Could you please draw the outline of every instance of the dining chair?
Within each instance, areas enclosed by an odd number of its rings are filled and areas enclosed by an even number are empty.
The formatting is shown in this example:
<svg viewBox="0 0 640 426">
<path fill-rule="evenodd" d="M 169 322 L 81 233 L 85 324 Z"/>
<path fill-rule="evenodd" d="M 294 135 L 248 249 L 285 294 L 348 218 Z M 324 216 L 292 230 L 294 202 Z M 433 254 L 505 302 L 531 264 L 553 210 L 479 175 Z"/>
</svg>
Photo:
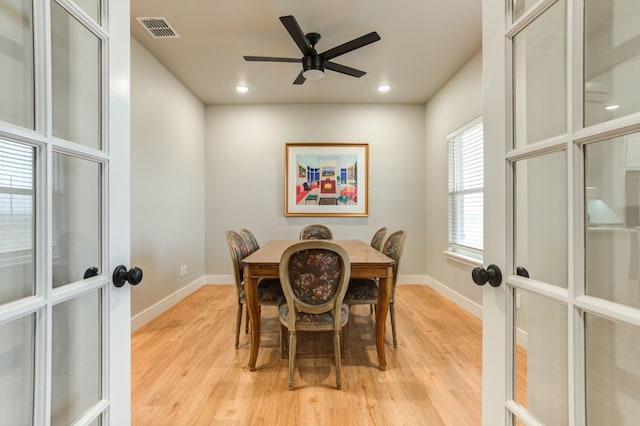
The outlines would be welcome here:
<svg viewBox="0 0 640 426">
<path fill-rule="evenodd" d="M 394 260 L 392 286 L 390 304 L 390 312 L 392 329 L 393 345 L 397 349 L 397 339 L 395 309 L 395 292 L 397 280 L 397 274 L 406 236 L 405 231 L 400 230 L 394 232 L 388 237 L 383 246 L 381 252 Z M 350 280 L 347 292 L 345 298 L 348 302 L 350 306 L 362 304 L 377 305 L 378 299 L 378 284 L 376 280 L 371 278 L 357 278 Z"/>
<path fill-rule="evenodd" d="M 247 244 L 249 251 L 249 253 L 252 253 L 259 249 L 259 245 L 257 240 L 254 235 L 251 231 L 245 228 L 240 229 L 240 233 L 245 240 Z"/>
<path fill-rule="evenodd" d="M 312 240 L 295 243 L 285 250 L 281 257 L 279 272 L 286 303 L 280 305 L 279 316 L 281 327 L 281 341 L 283 343 L 288 330 L 288 339 L 289 375 L 288 386 L 290 390 L 294 388 L 294 366 L 296 354 L 296 331 L 333 331 L 333 339 L 336 370 L 336 389 L 342 388 L 341 365 L 341 341 L 344 337 L 342 331 L 349 319 L 349 306 L 344 301 L 350 274 L 350 258 L 345 249 L 334 243 L 326 241 Z"/>
<path fill-rule="evenodd" d="M 320 224 L 312 224 L 304 227 L 301 231 L 299 237 L 300 240 L 310 240 L 317 239 L 315 240 L 329 239 L 333 239 L 333 234 L 331 230 L 327 226 Z"/>
<path fill-rule="evenodd" d="M 372 238 L 370 245 L 377 250 L 380 251 L 384 242 L 384 238 L 386 234 L 387 229 L 386 227 L 382 227 L 375 232 Z"/>
<path fill-rule="evenodd" d="M 229 229 L 225 234 L 232 260 L 237 298 L 238 303 L 236 319 L 235 349 L 239 348 L 239 336 L 242 319 L 242 314 L 243 306 L 246 302 L 243 274 L 242 260 L 251 253 L 244 238 L 238 233 Z M 272 306 L 277 306 L 284 301 L 284 297 L 279 279 L 275 278 L 266 278 L 259 281 L 258 286 L 258 300 L 259 306 L 267 305 Z M 248 311 L 247 309 L 245 323 L 245 333 L 249 331 Z"/>
<path fill-rule="evenodd" d="M 371 239 L 370 246 L 374 248 L 379 251 L 381 251 L 384 242 L 384 238 L 386 235 L 387 227 L 382 227 L 375 232 Z M 370 314 L 374 314 L 374 304 L 370 304 Z M 377 278 L 376 281 L 377 283 Z"/>
</svg>

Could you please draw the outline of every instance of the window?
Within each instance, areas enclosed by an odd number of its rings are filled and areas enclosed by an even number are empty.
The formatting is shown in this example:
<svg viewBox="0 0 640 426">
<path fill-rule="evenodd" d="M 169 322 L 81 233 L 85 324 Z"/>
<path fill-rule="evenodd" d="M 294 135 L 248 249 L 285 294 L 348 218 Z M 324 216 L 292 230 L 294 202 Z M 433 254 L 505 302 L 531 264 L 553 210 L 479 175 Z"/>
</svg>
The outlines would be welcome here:
<svg viewBox="0 0 640 426">
<path fill-rule="evenodd" d="M 483 138 L 483 125 L 481 116 L 448 136 L 448 169 L 449 173 L 448 188 L 448 201 L 449 209 L 448 216 L 449 252 L 468 257 L 481 261 L 483 252 Z"/>
<path fill-rule="evenodd" d="M 31 256 L 33 248 L 33 209 L 34 205 L 33 192 L 33 174 L 34 148 L 0 139 L 0 269 L 9 258 L 14 259 L 23 255 Z"/>
</svg>

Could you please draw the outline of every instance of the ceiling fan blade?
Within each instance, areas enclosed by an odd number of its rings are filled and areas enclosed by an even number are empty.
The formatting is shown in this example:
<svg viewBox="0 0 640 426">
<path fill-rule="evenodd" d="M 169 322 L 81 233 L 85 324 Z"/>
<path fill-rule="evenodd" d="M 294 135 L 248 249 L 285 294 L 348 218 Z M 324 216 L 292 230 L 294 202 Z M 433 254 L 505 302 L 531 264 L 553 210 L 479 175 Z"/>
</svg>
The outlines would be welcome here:
<svg viewBox="0 0 640 426">
<path fill-rule="evenodd" d="M 306 80 L 306 79 L 303 74 L 304 71 L 301 71 L 296 78 L 292 84 L 299 85 L 303 84 Z"/>
<path fill-rule="evenodd" d="M 320 54 L 324 59 L 328 60 L 375 42 L 381 39 L 377 32 L 372 32 L 352 40 L 328 50 Z"/>
<path fill-rule="evenodd" d="M 297 63 L 301 63 L 301 59 L 299 58 L 290 58 L 274 57 L 252 56 L 244 56 L 245 61 L 271 62 L 284 62 Z"/>
<path fill-rule="evenodd" d="M 283 16 L 279 18 L 284 26 L 287 30 L 292 38 L 299 48 L 302 53 L 306 56 L 314 54 L 314 50 L 296 20 L 291 14 L 287 16 Z"/>
<path fill-rule="evenodd" d="M 359 78 L 366 74 L 366 72 L 353 68 L 343 65 L 328 61 L 325 61 L 325 69 L 327 69 L 348 75 Z"/>
</svg>

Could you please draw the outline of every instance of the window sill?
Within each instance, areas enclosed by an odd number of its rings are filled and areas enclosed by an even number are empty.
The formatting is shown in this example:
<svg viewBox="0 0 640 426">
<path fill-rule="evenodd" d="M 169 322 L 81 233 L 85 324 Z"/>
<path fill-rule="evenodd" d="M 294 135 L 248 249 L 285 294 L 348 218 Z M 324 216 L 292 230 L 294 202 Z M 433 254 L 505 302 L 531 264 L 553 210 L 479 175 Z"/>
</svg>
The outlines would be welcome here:
<svg viewBox="0 0 640 426">
<path fill-rule="evenodd" d="M 454 252 L 448 251 L 443 251 L 443 254 L 450 260 L 473 268 L 484 265 L 483 264 L 482 260 L 477 259 L 462 255 Z"/>
</svg>

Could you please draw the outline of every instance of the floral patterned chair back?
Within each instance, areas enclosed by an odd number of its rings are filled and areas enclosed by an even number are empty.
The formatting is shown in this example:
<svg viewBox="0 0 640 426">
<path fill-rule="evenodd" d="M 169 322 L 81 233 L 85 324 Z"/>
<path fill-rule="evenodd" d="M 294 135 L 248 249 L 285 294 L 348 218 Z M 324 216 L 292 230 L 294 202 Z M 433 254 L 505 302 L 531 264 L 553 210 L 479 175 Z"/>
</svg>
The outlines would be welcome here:
<svg viewBox="0 0 640 426">
<path fill-rule="evenodd" d="M 250 254 L 248 246 L 244 238 L 236 231 L 229 230 L 225 232 L 227 243 L 228 244 L 232 260 L 236 288 L 239 298 L 244 297 L 242 260 Z"/>
<path fill-rule="evenodd" d="M 384 242 L 384 238 L 386 234 L 387 229 L 386 227 L 382 227 L 374 233 L 370 245 L 377 250 L 380 251 Z"/>
<path fill-rule="evenodd" d="M 259 245 L 257 240 L 254 235 L 250 230 L 243 228 L 240 231 L 240 233 L 245 240 L 247 244 L 250 253 L 252 253 L 259 249 Z"/>
<path fill-rule="evenodd" d="M 333 235 L 331 230 L 327 226 L 320 224 L 312 224 L 314 225 L 309 225 L 302 229 L 300 233 L 299 240 L 312 240 L 333 239 Z"/>
<path fill-rule="evenodd" d="M 400 230 L 394 232 L 388 237 L 383 246 L 381 252 L 394 260 L 393 273 L 393 283 L 392 288 L 391 303 L 393 303 L 395 299 L 395 291 L 397 279 L 397 274 L 402 253 L 406 236 L 406 231 Z"/>
<path fill-rule="evenodd" d="M 334 243 L 325 241 L 311 240 L 293 244 L 282 255 L 280 265 L 280 278 L 286 301 L 280 308 L 280 316 L 282 339 L 286 338 L 284 334 L 288 328 L 289 334 L 289 389 L 293 389 L 293 368 L 296 352 L 296 331 L 334 331 L 334 353 L 336 361 L 336 388 L 341 389 L 341 330 L 348 323 L 349 307 L 344 301 L 350 275 L 350 259 L 345 249 Z"/>
<path fill-rule="evenodd" d="M 246 298 L 244 286 L 243 268 L 242 261 L 251 253 L 247 242 L 243 236 L 237 232 L 230 230 L 225 232 L 232 260 L 235 283 L 237 294 L 236 334 L 235 337 L 235 348 L 239 348 L 239 339 L 242 317 L 243 305 L 246 304 Z M 279 279 L 275 278 L 264 278 L 259 281 L 257 289 L 258 293 L 258 303 L 261 305 L 267 305 L 278 306 L 284 298 Z M 245 333 L 249 333 L 249 318 L 247 313 L 245 323 Z"/>
<path fill-rule="evenodd" d="M 382 247 L 381 252 L 394 260 L 391 296 L 389 309 L 391 320 L 393 344 L 396 349 L 398 344 L 397 339 L 395 308 L 395 292 L 398 273 L 398 269 L 403 249 L 406 236 L 405 231 L 400 230 L 392 233 L 387 239 Z M 346 298 L 351 305 L 358 305 L 362 304 L 377 305 L 379 294 L 378 280 L 370 278 L 355 278 L 350 281 L 347 293 Z"/>
</svg>

